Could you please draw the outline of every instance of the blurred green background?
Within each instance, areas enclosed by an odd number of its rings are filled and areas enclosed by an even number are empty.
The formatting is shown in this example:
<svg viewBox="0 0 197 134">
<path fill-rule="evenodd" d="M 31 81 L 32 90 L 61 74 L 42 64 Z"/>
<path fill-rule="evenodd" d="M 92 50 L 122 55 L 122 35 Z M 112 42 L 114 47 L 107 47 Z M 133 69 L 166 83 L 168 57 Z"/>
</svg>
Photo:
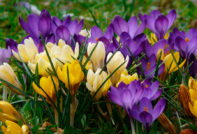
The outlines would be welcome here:
<svg viewBox="0 0 197 134">
<path fill-rule="evenodd" d="M 40 10 L 47 9 L 52 16 L 57 16 L 63 19 L 66 15 L 70 14 L 74 18 L 80 19 L 84 17 L 84 27 L 90 28 L 94 25 L 98 25 L 104 31 L 108 25 L 115 15 L 119 15 L 128 20 L 131 16 L 136 15 L 138 16 L 139 13 L 150 13 L 152 10 L 157 9 L 166 15 L 170 9 L 176 9 L 177 13 L 177 18 L 173 27 L 177 27 L 182 30 L 187 30 L 192 27 L 197 28 L 197 1 L 193 0 L 98 0 L 73 0 L 69 1 L 65 0 L 31 0 L 24 1 L 18 0 L 0 0 L 0 46 L 5 46 L 5 38 L 12 38 L 20 42 L 26 34 L 20 26 L 18 19 L 19 16 L 22 16 L 22 18 L 26 19 L 27 15 L 33 11 L 39 13 Z"/>
</svg>

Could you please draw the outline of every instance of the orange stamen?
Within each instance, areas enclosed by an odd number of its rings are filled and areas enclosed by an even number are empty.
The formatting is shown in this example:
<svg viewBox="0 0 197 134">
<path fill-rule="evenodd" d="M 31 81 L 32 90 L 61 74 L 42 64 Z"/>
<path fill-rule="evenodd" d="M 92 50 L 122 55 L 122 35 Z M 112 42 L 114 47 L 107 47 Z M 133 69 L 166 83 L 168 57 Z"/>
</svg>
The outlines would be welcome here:
<svg viewBox="0 0 197 134">
<path fill-rule="evenodd" d="M 145 84 L 145 88 L 148 88 L 148 86 L 149 85 Z"/>
<path fill-rule="evenodd" d="M 186 42 L 189 42 L 189 38 L 187 36 L 185 39 Z"/>
<path fill-rule="evenodd" d="M 150 62 L 148 62 L 147 65 L 147 70 L 149 71 L 151 66 Z"/>
<path fill-rule="evenodd" d="M 147 113 L 148 112 L 148 108 L 146 107 L 144 107 L 144 109 Z"/>
<path fill-rule="evenodd" d="M 96 41 L 98 41 L 98 38 L 96 38 Z"/>
</svg>

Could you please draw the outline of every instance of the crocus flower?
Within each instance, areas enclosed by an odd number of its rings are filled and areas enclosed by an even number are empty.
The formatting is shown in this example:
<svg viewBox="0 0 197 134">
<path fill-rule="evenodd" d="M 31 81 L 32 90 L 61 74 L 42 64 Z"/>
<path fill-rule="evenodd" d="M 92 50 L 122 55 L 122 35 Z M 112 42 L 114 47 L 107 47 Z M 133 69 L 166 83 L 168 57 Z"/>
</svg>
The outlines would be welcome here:
<svg viewBox="0 0 197 134">
<path fill-rule="evenodd" d="M 112 22 L 114 29 L 115 33 L 119 36 L 121 36 L 122 33 L 127 33 L 131 39 L 132 39 L 143 32 L 145 28 L 145 24 L 143 20 L 141 25 L 138 25 L 137 18 L 136 16 L 131 17 L 127 23 L 123 18 L 119 16 L 115 16 L 115 17 Z"/>
<path fill-rule="evenodd" d="M 96 97 L 95 95 L 95 100 L 99 100 L 102 96 L 106 96 L 107 92 L 111 85 L 111 82 L 109 78 L 97 93 L 98 88 L 102 85 L 105 80 L 106 80 L 108 76 L 108 74 L 104 71 L 102 71 L 102 73 L 100 68 L 98 68 L 95 73 L 90 69 L 88 71 L 87 76 L 87 80 L 86 85 L 88 89 L 91 93 L 93 96 L 97 91 Z"/>
<path fill-rule="evenodd" d="M 145 50 L 145 52 L 149 58 L 151 55 L 155 55 L 157 58 L 158 59 L 160 55 L 160 51 L 163 50 L 164 50 L 164 54 L 165 54 L 170 50 L 167 50 L 168 46 L 168 44 L 167 40 L 163 39 L 160 40 L 153 45 L 151 46 L 150 42 L 149 44 L 148 41 L 144 42 L 144 45 L 143 43 Z"/>
<path fill-rule="evenodd" d="M 177 61 L 178 64 L 180 57 L 180 56 L 179 52 L 174 52 L 173 54 L 175 59 L 174 61 L 173 57 L 171 53 L 164 57 L 165 58 L 160 58 L 163 59 L 165 66 L 164 73 L 167 73 L 167 70 L 169 74 L 174 72 L 178 70 L 178 68 L 176 64 Z M 180 68 L 185 64 L 186 60 L 186 59 L 181 63 L 179 64 L 179 68 Z M 176 62 L 175 61 L 176 59 Z"/>
<path fill-rule="evenodd" d="M 112 38 L 114 33 L 113 26 L 111 23 L 107 28 L 104 34 L 102 34 L 104 33 L 100 30 L 101 29 L 96 26 L 94 26 L 92 27 L 90 32 L 91 34 L 90 39 L 89 37 L 88 42 L 95 43 L 98 41 L 104 41 L 105 45 L 108 45 L 108 42 L 109 44 Z"/>
<path fill-rule="evenodd" d="M 193 63 L 189 69 L 190 75 L 194 77 L 196 77 L 197 75 L 197 68 L 196 70 L 197 66 L 197 57 L 196 59 L 195 55 L 191 54 L 193 55 L 190 56 L 189 63 L 193 62 Z"/>
<path fill-rule="evenodd" d="M 21 90 L 23 89 L 21 84 L 18 79 L 15 73 L 10 65 L 6 63 L 3 63 L 3 65 L 0 65 L 0 79 L 1 79 L 11 84 Z M 12 87 L 9 88 L 14 92 L 18 94 L 21 94 L 19 91 Z M 5 82 L 4 84 L 7 86 L 8 86 Z"/>
<path fill-rule="evenodd" d="M 29 129 L 27 125 L 22 125 L 22 127 L 20 127 L 17 123 L 7 120 L 5 121 L 5 125 L 2 126 L 2 132 L 5 134 L 29 134 Z"/>
<path fill-rule="evenodd" d="M 80 84 L 84 78 L 84 74 L 83 72 L 80 64 L 77 60 L 73 60 L 73 61 L 70 62 L 72 63 L 65 63 L 62 68 L 61 70 L 60 66 L 57 70 L 57 74 L 59 79 L 65 84 L 66 88 L 70 90 L 71 95 L 74 96 L 80 85 Z"/>
<path fill-rule="evenodd" d="M 172 49 L 173 49 L 180 52 L 180 55 L 184 58 L 185 58 L 189 59 L 192 54 L 196 55 L 197 53 L 197 44 L 196 46 L 197 38 L 197 33 L 196 29 L 193 28 L 191 29 L 186 33 L 183 31 L 179 31 L 176 27 L 170 35 L 169 42 L 169 43 Z"/>
<path fill-rule="evenodd" d="M 113 85 L 117 83 L 119 80 L 120 76 L 123 70 L 124 71 L 126 69 L 129 59 L 128 55 L 125 59 L 123 55 L 120 51 L 117 51 L 114 55 L 111 53 L 110 52 L 107 56 L 107 62 L 108 62 L 107 66 L 107 70 L 109 74 L 110 74 L 116 70 L 116 72 L 110 77 L 112 78 L 110 78 Z M 116 69 L 122 64 L 123 64 L 117 71 Z M 112 54 L 113 56 L 111 59 Z M 109 58 L 110 60 L 108 63 Z"/>
<path fill-rule="evenodd" d="M 8 49 L 0 48 L 0 65 L 4 63 L 5 62 L 9 62 L 9 58 L 11 57 L 11 50 L 9 47 Z"/>
<path fill-rule="evenodd" d="M 48 76 L 49 74 L 49 70 L 52 71 L 52 67 L 48 57 L 46 53 L 47 52 L 42 52 L 38 54 L 37 53 L 34 59 L 32 60 L 34 61 L 28 62 L 28 66 L 31 70 L 33 74 L 34 73 L 35 75 L 36 67 L 37 65 L 38 69 L 38 74 L 44 76 Z M 56 70 L 57 66 L 57 59 L 53 58 L 52 59 L 52 63 Z"/>
<path fill-rule="evenodd" d="M 128 55 L 131 57 L 132 56 L 137 56 L 142 50 L 142 43 L 146 38 L 147 37 L 142 34 L 145 28 L 145 23 L 143 20 L 142 23 L 139 27 L 138 25 L 136 16 L 131 17 L 128 23 L 122 18 L 120 16 L 116 16 L 112 22 L 114 29 L 114 30 L 119 37 L 122 44 L 122 48 L 120 48 L 120 50 L 125 56 Z M 132 55 L 130 54 L 131 52 L 132 54 Z"/>
<path fill-rule="evenodd" d="M 56 70 L 59 66 L 61 69 L 65 62 L 70 62 L 74 59 L 73 58 L 77 59 L 79 52 L 79 47 L 78 43 L 76 43 L 75 50 L 73 51 L 70 45 L 65 44 L 65 43 L 61 38 L 58 43 L 58 45 L 54 44 L 50 42 L 47 43 L 46 46 L 47 49 L 50 57 L 52 61 L 53 65 L 55 68 Z M 46 53 L 46 51 L 44 51 L 36 55 L 35 57 L 32 61 L 28 62 L 28 65 L 32 72 L 35 73 L 36 66 L 38 65 L 38 73 L 41 75 L 45 76 L 49 75 L 48 70 L 52 70 L 51 64 L 49 60 L 49 58 Z"/>
<path fill-rule="evenodd" d="M 127 112 L 128 114 L 132 109 L 134 104 L 138 103 L 141 99 L 144 92 L 144 88 L 142 84 L 138 81 L 134 80 L 136 81 L 134 81 L 127 85 L 123 83 L 125 82 L 121 82 L 117 88 L 116 88 L 112 86 L 111 87 L 111 91 L 108 92 L 108 95 L 111 101 L 118 105 L 122 106 Z"/>
<path fill-rule="evenodd" d="M 155 55 L 154 54 L 152 55 L 148 58 L 143 58 L 141 61 L 141 65 L 145 76 L 148 77 L 153 78 L 155 74 L 155 72 L 157 65 L 157 60 Z M 163 72 L 164 68 L 164 65 L 160 65 L 162 66 L 158 69 L 158 75 L 159 75 Z M 142 70 L 140 68 L 138 69 L 141 74 L 142 74 Z"/>
<path fill-rule="evenodd" d="M 162 91 L 162 89 L 159 89 L 159 82 L 158 81 L 152 82 L 151 83 L 151 79 L 146 79 L 143 83 L 144 87 L 145 87 L 144 91 L 144 95 L 143 96 L 151 100 L 155 100 L 156 99 L 161 95 Z"/>
<path fill-rule="evenodd" d="M 74 48 L 75 41 L 76 42 L 82 42 L 85 38 L 78 33 L 82 30 L 83 26 L 83 20 L 81 20 L 78 24 L 78 20 L 76 19 L 73 21 L 72 21 L 70 16 L 66 16 L 64 20 L 61 20 L 56 17 L 53 17 L 52 22 L 52 31 L 55 36 L 55 40 L 56 42 L 60 40 L 58 39 L 62 39 L 67 43 L 68 43 L 72 45 L 72 48 Z"/>
<path fill-rule="evenodd" d="M 19 44 L 17 48 L 18 48 L 18 53 L 16 53 L 13 49 L 12 51 L 13 55 L 20 61 L 22 60 L 24 62 L 28 62 L 33 60 L 35 56 L 38 52 L 38 50 L 32 39 L 33 38 L 28 38 L 30 39 L 25 39 L 24 42 L 24 44 Z"/>
<path fill-rule="evenodd" d="M 191 101 L 189 104 L 189 108 L 192 114 L 197 118 L 197 96 L 196 98 L 197 90 L 197 81 L 191 77 L 190 76 L 188 84 L 189 88 L 189 92 Z"/>
<path fill-rule="evenodd" d="M 1 108 L 0 115 L 0 119 L 3 123 L 4 122 L 7 120 L 14 121 L 12 122 L 17 122 L 21 120 L 22 118 L 23 120 L 23 118 L 19 112 L 17 112 L 15 108 L 9 103 L 5 101 L 0 101 L 0 110 Z"/>
<path fill-rule="evenodd" d="M 142 98 L 140 102 L 139 107 L 136 103 L 131 110 L 130 109 L 129 115 L 137 120 L 142 123 L 143 123 L 144 127 L 145 126 L 148 130 L 149 128 L 154 121 L 160 116 L 158 115 L 161 115 L 165 108 L 166 103 L 165 99 L 163 99 L 159 100 L 155 106 L 154 105 L 154 109 L 153 107 L 150 100 L 146 98 Z"/>
<path fill-rule="evenodd" d="M 54 42 L 54 35 L 51 31 L 51 17 L 47 10 L 42 10 L 41 14 L 39 15 L 33 13 L 29 15 L 28 14 L 27 20 L 27 24 L 20 16 L 19 21 L 24 30 L 30 35 L 27 35 L 33 39 L 35 43 L 38 48 L 39 52 L 43 51 L 43 47 L 42 42 L 40 35 L 40 32 L 42 36 L 44 41 L 47 39 L 47 42 Z"/>
<path fill-rule="evenodd" d="M 121 82 L 123 82 L 127 85 L 131 83 L 132 81 L 140 79 L 138 78 L 138 74 L 136 73 L 135 73 L 132 75 L 128 74 L 128 72 L 126 69 L 121 73 L 120 78 L 117 84 L 116 85 L 117 88 L 118 86 Z"/>
<path fill-rule="evenodd" d="M 168 14 L 167 16 L 162 15 L 158 10 L 153 10 L 150 15 L 145 14 L 143 17 L 140 13 L 140 16 L 139 16 L 141 20 L 146 22 L 146 27 L 156 34 L 158 40 L 163 39 L 168 30 L 172 25 L 176 18 L 176 12 L 175 10 L 171 10 Z"/>
<path fill-rule="evenodd" d="M 90 56 L 90 60 L 93 64 L 94 71 L 95 70 L 99 69 L 97 68 L 102 68 L 104 66 L 105 56 L 105 47 L 103 43 L 99 41 L 98 44 L 93 43 L 89 43 L 88 45 L 87 52 L 88 56 L 92 53 L 91 58 Z M 92 50 L 94 49 L 94 51 Z M 93 53 L 91 52 L 93 51 Z"/>
<path fill-rule="evenodd" d="M 58 79 L 54 76 L 50 77 L 52 76 L 47 76 L 49 77 L 42 77 L 40 80 L 39 84 L 41 88 L 40 88 L 36 85 L 37 84 L 33 82 L 32 85 L 34 89 L 37 93 L 41 95 L 47 99 L 47 102 L 51 103 L 50 98 L 54 103 L 56 100 L 56 90 L 58 93 L 59 87 L 59 83 Z"/>
<path fill-rule="evenodd" d="M 128 56 L 126 55 L 130 56 L 130 59 L 134 59 L 132 58 L 135 57 L 139 55 L 143 49 L 143 42 L 146 41 L 146 36 L 143 34 L 141 34 L 137 36 L 133 39 L 128 38 L 128 35 L 126 33 L 122 33 L 120 37 L 120 39 L 122 43 L 122 48 L 121 46 L 120 51 L 125 55 L 123 56 Z"/>
<path fill-rule="evenodd" d="M 17 46 L 18 44 L 15 40 L 7 38 L 6 39 L 6 46 L 7 50 L 9 47 L 10 49 L 16 51 L 14 52 L 18 52 Z"/>
</svg>

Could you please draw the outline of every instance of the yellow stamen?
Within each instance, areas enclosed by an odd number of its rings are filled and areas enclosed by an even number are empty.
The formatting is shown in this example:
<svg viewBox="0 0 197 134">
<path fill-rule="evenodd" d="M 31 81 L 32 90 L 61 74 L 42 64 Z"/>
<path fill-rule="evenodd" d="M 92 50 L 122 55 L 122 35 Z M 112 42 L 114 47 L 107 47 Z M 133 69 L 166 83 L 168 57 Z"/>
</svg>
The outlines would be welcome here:
<svg viewBox="0 0 197 134">
<path fill-rule="evenodd" d="M 149 85 L 145 84 L 145 88 L 148 88 L 148 86 Z"/>
</svg>

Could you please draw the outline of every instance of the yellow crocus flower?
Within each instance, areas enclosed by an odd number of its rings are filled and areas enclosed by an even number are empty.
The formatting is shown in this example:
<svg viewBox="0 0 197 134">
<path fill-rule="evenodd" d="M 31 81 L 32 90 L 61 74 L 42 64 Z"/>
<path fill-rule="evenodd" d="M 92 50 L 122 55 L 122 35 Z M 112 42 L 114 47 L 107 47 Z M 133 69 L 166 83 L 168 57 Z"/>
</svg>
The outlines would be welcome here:
<svg viewBox="0 0 197 134">
<path fill-rule="evenodd" d="M 35 56 L 38 52 L 38 50 L 33 40 L 31 39 L 33 38 L 29 38 L 24 40 L 24 44 L 19 44 L 17 48 L 18 48 L 18 53 L 16 53 L 16 52 L 12 50 L 13 55 L 20 61 L 22 60 L 24 62 L 28 62 L 33 60 Z M 20 54 L 20 58 L 19 56 Z"/>
<path fill-rule="evenodd" d="M 14 122 L 7 120 L 5 122 L 6 126 L 3 125 L 2 128 L 3 133 L 6 134 L 29 134 L 29 128 L 25 125 L 24 125 L 21 127 L 17 124 Z"/>
<path fill-rule="evenodd" d="M 56 91 L 54 90 L 57 90 L 58 92 L 59 88 L 59 83 L 58 79 L 54 76 L 50 77 L 52 76 L 47 76 L 49 77 L 43 77 L 40 79 L 40 83 L 39 83 L 41 88 L 39 88 L 33 81 L 32 87 L 33 85 L 34 90 L 39 94 L 45 97 L 50 104 L 50 101 L 48 97 L 50 97 L 53 102 L 57 101 L 56 100 Z M 47 95 L 45 93 L 46 91 Z"/>
<path fill-rule="evenodd" d="M 62 68 L 61 70 L 60 66 L 57 70 L 57 74 L 60 80 L 65 84 L 66 88 L 70 90 L 71 95 L 74 95 L 76 92 L 81 82 L 84 78 L 84 74 L 81 68 L 81 67 L 80 63 L 76 60 L 72 60 L 71 63 L 65 63 Z M 68 75 L 69 77 L 69 84 L 68 81 Z"/>
<path fill-rule="evenodd" d="M 126 60 L 123 55 L 120 51 L 117 51 L 112 58 L 111 57 L 113 54 L 111 53 L 109 53 L 107 57 L 107 62 L 110 58 L 111 58 L 111 60 L 109 62 L 107 65 L 107 70 L 109 74 L 110 74 L 116 70 L 116 71 L 112 76 L 111 78 L 110 78 L 113 85 L 115 85 L 119 80 L 120 76 L 123 70 L 124 71 L 126 69 L 129 59 L 128 55 L 126 58 Z M 123 64 L 117 71 L 116 69 L 122 64 Z"/>
<path fill-rule="evenodd" d="M 0 78 L 9 83 L 22 90 L 22 86 L 19 81 L 15 73 L 9 64 L 5 63 L 2 65 L 0 65 Z M 14 88 L 10 87 L 10 89 L 14 92 L 18 94 L 21 94 L 19 91 Z M 4 84 L 7 86 L 9 85 Z"/>
<path fill-rule="evenodd" d="M 193 103 L 189 103 L 189 108 L 192 114 L 197 118 L 197 100 L 193 101 L 191 102 Z"/>
<path fill-rule="evenodd" d="M 95 73 L 90 69 L 88 71 L 87 76 L 87 80 L 86 85 L 88 89 L 91 93 L 93 95 L 98 89 L 101 85 L 106 79 L 108 76 L 108 74 L 104 71 L 102 71 L 102 73 L 100 68 L 98 68 Z M 105 82 L 105 83 L 97 93 L 95 97 L 95 100 L 99 100 L 101 97 L 106 95 L 108 90 L 112 84 L 110 80 L 110 79 Z"/>
<path fill-rule="evenodd" d="M 117 88 L 118 86 L 121 82 L 123 82 L 127 85 L 131 83 L 132 81 L 140 79 L 138 78 L 138 74 L 136 73 L 132 74 L 134 75 L 129 75 L 127 70 L 125 69 L 121 74 L 120 78 L 117 84 L 116 85 Z"/>
<path fill-rule="evenodd" d="M 164 72 L 167 72 L 169 68 L 169 73 L 168 71 L 169 74 L 174 72 L 178 70 L 178 68 L 176 62 L 178 63 L 180 58 L 180 56 L 179 52 L 175 52 L 173 53 L 174 57 L 173 57 L 171 53 L 166 56 L 163 58 L 164 60 L 163 59 L 165 66 Z M 186 60 L 186 58 L 180 65 L 179 63 L 179 68 L 180 68 L 185 64 Z"/>
<path fill-rule="evenodd" d="M 8 120 L 12 121 L 17 122 L 22 119 L 23 121 L 23 118 L 19 112 L 17 112 L 15 108 L 9 103 L 5 101 L 0 101 L 0 119 L 2 122 L 6 122 L 4 121 Z"/>
<path fill-rule="evenodd" d="M 191 101 L 191 103 L 189 103 L 189 107 L 192 114 L 197 118 L 197 81 L 191 77 L 190 76 L 188 84 L 189 88 L 189 92 Z"/>
</svg>

